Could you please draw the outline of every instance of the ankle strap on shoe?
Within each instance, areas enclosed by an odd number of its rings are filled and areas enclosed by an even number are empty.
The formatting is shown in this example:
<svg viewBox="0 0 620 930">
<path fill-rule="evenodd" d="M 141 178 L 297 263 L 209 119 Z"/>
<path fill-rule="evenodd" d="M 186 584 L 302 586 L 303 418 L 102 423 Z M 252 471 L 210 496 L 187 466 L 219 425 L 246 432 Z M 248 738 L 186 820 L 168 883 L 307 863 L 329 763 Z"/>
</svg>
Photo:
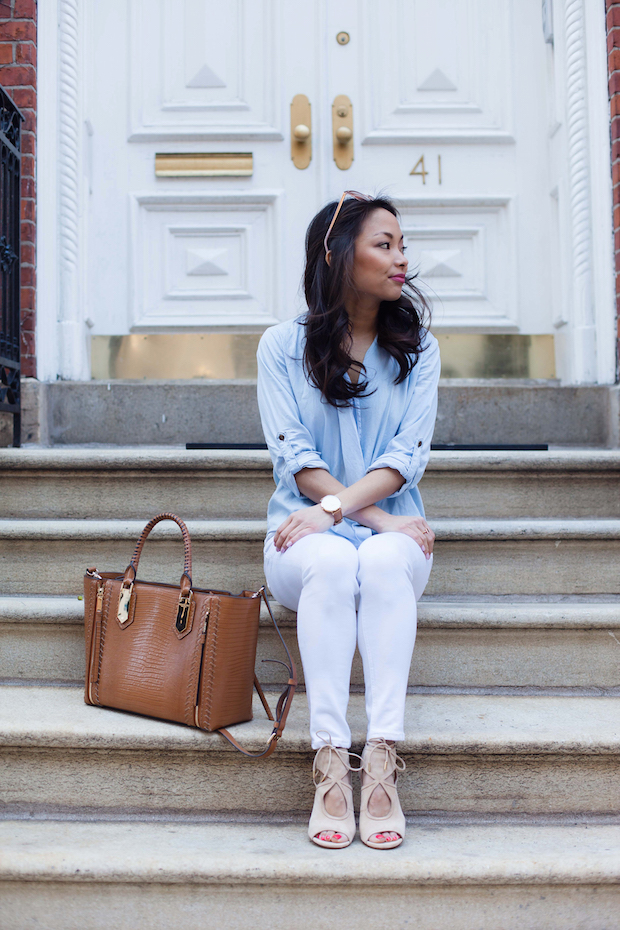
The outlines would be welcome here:
<svg viewBox="0 0 620 930">
<path fill-rule="evenodd" d="M 406 763 L 397 753 L 394 745 L 382 738 L 369 740 L 365 745 L 362 756 L 362 768 L 365 773 L 376 780 L 382 780 L 375 774 L 371 773 L 370 768 L 370 761 L 373 753 L 377 750 L 385 752 L 385 759 L 383 769 L 384 773 L 388 773 L 388 760 L 390 764 L 389 771 L 389 775 L 396 773 L 403 773 L 406 769 Z"/>
<path fill-rule="evenodd" d="M 363 766 L 361 756 L 345 748 L 332 746 L 331 735 L 327 734 L 327 738 L 316 752 L 313 762 L 312 775 L 315 787 L 325 782 L 326 779 L 330 778 L 335 781 L 338 780 L 330 772 L 333 754 L 336 754 L 341 763 L 345 766 L 346 770 L 345 774 L 361 771 Z M 319 756 L 324 750 L 328 750 L 328 757 L 326 769 L 320 768 L 318 764 Z M 360 764 L 358 767 L 351 766 L 351 756 L 359 760 Z M 321 775 L 317 782 L 317 774 Z"/>
</svg>

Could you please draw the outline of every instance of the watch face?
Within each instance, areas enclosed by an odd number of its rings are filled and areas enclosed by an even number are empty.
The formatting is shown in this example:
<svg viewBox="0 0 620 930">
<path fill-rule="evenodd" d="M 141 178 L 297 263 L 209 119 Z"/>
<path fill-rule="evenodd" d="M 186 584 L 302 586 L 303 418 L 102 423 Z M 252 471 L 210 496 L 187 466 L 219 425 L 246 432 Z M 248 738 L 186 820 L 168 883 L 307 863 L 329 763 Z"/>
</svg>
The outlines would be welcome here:
<svg viewBox="0 0 620 930">
<path fill-rule="evenodd" d="M 321 506 L 326 510 L 330 512 L 335 512 L 341 509 L 341 503 L 339 499 L 334 495 L 326 495 L 321 501 Z"/>
</svg>

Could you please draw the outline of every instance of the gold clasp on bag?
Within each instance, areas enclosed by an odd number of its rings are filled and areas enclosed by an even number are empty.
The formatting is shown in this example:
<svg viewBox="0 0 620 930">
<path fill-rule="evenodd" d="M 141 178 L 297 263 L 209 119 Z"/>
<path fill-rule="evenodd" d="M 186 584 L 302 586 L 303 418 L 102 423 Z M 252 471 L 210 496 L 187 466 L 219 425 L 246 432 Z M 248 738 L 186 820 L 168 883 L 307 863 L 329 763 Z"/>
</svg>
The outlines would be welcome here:
<svg viewBox="0 0 620 930">
<path fill-rule="evenodd" d="M 192 594 L 190 592 L 189 596 L 183 597 L 182 595 L 179 600 L 177 616 L 175 625 L 178 633 L 184 633 L 188 625 Z"/>
<path fill-rule="evenodd" d="M 133 583 L 128 587 L 121 587 L 118 606 L 117 619 L 121 625 L 127 622 L 129 618 L 129 609 L 130 601 L 133 590 Z"/>
</svg>

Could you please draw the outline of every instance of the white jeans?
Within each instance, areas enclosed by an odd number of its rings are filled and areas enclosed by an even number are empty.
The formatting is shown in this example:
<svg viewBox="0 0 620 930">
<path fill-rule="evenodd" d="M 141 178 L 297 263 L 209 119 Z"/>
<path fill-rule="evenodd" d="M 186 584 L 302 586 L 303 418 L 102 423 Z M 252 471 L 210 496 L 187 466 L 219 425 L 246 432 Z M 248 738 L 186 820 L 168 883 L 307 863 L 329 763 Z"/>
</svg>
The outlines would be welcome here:
<svg viewBox="0 0 620 930">
<path fill-rule="evenodd" d="M 310 726 L 313 748 L 318 749 L 325 740 L 317 736 L 318 731 L 328 731 L 335 746 L 350 748 L 351 733 L 346 720 L 352 662 L 357 642 L 363 661 L 368 726 L 367 739 L 403 740 L 405 698 L 417 624 L 416 602 L 423 593 L 431 571 L 432 559 L 426 559 L 418 544 L 405 534 L 390 532 L 371 536 L 357 548 L 349 541 L 330 533 L 312 534 L 297 541 L 286 552 L 277 552 L 270 538 L 265 544 L 265 573 L 268 586 L 278 602 L 297 613 L 297 630 L 310 714 Z"/>
</svg>

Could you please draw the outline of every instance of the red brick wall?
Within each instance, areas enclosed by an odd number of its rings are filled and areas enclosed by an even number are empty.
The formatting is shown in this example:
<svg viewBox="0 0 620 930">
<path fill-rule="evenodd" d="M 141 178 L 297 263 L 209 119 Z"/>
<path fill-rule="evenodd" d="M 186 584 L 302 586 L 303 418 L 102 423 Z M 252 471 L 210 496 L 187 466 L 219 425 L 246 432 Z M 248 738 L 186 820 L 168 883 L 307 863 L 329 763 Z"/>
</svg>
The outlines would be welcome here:
<svg viewBox="0 0 620 930">
<path fill-rule="evenodd" d="M 35 201 L 36 105 L 37 6 L 35 0 L 0 0 L 0 83 L 26 118 L 22 126 L 21 192 L 22 196 L 21 235 L 21 346 L 22 375 L 36 377 L 35 324 L 35 252 L 36 242 L 35 231 L 36 205 Z"/>
<path fill-rule="evenodd" d="M 615 253 L 617 328 L 617 373 L 620 373 L 620 4 L 619 0 L 606 0 L 608 65 L 611 124 L 613 207 L 613 220 Z"/>
</svg>

